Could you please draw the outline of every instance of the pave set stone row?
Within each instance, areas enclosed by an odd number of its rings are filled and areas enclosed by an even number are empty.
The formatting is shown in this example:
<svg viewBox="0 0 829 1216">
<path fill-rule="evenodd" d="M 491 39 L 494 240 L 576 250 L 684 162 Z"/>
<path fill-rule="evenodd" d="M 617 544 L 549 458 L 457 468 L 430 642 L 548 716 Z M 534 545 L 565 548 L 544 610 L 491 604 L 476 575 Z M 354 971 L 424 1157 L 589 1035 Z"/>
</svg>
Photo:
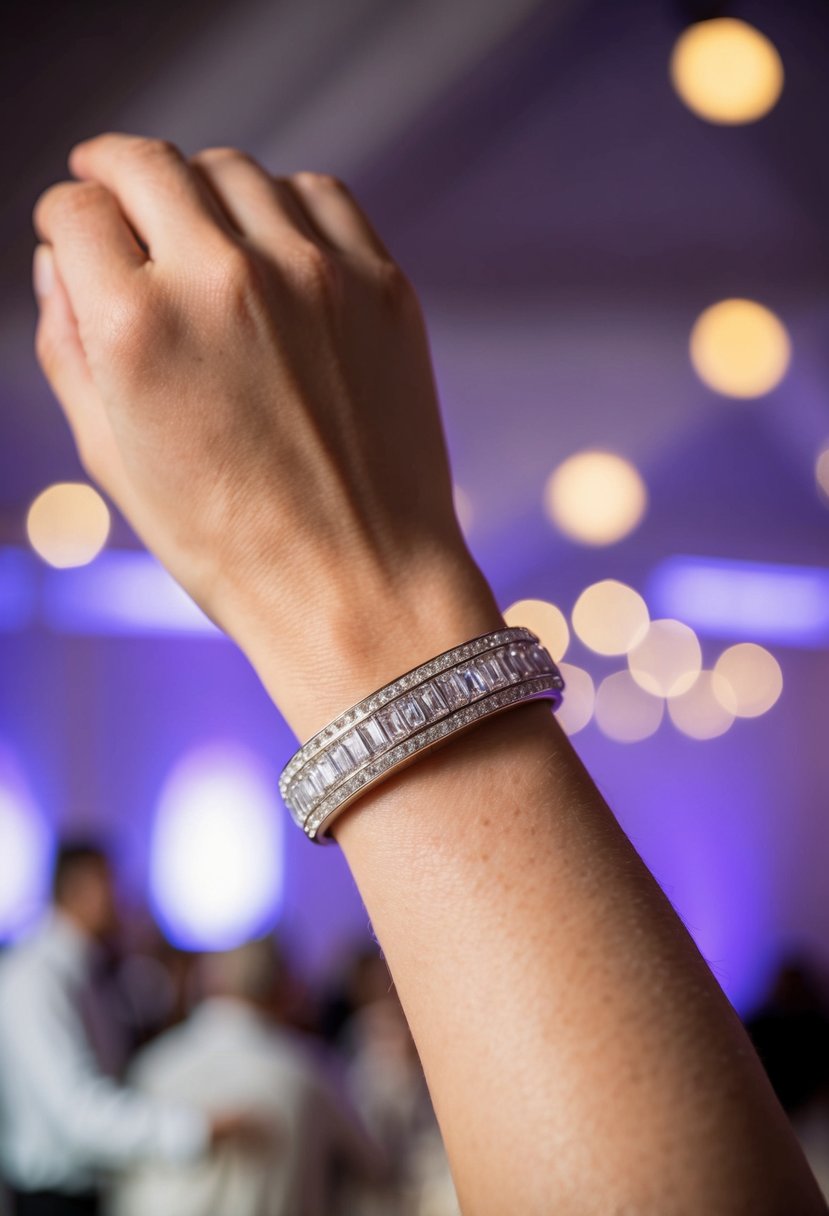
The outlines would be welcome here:
<svg viewBox="0 0 829 1216">
<path fill-rule="evenodd" d="M 312 839 L 368 785 L 448 735 L 517 702 L 544 696 L 558 703 L 564 683 L 551 657 L 529 630 L 514 627 L 483 636 L 437 657 L 374 693 L 329 724 L 297 752 L 283 772 L 280 782 L 282 797 L 296 821 Z"/>
</svg>

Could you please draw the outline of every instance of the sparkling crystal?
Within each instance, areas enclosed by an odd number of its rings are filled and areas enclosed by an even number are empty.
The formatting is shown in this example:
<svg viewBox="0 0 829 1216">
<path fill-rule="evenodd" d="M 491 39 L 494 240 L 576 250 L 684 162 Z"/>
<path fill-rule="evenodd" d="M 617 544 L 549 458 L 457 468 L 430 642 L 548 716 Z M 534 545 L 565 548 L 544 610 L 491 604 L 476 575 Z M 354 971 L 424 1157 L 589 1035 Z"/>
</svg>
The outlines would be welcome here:
<svg viewBox="0 0 829 1216">
<path fill-rule="evenodd" d="M 308 791 L 309 796 L 314 801 L 323 791 L 324 787 L 321 779 L 317 774 L 314 766 L 312 765 L 306 769 L 306 774 L 303 779 L 303 783 Z"/>
<path fill-rule="evenodd" d="M 526 647 L 512 647 L 509 652 L 511 661 L 522 678 L 535 674 L 535 669 L 529 658 Z"/>
<path fill-rule="evenodd" d="M 465 683 L 468 693 L 470 699 L 476 699 L 484 695 L 487 691 L 487 685 L 479 671 L 473 665 L 460 670 L 458 674 Z"/>
<path fill-rule="evenodd" d="M 301 781 L 295 785 L 291 793 L 291 801 L 300 814 L 307 815 L 311 805 L 311 796 L 305 781 Z"/>
<path fill-rule="evenodd" d="M 475 672 L 483 683 L 487 691 L 492 691 L 495 687 L 494 682 L 494 678 L 485 659 L 477 657 L 474 667 Z"/>
<path fill-rule="evenodd" d="M 533 645 L 530 649 L 529 654 L 529 658 L 535 669 L 538 673 L 546 673 L 550 671 L 550 661 L 546 652 L 540 645 Z"/>
<path fill-rule="evenodd" d="M 355 763 L 360 764 L 369 757 L 369 750 L 363 738 L 357 729 L 353 729 L 346 734 L 342 739 L 342 743 Z"/>
<path fill-rule="evenodd" d="M 329 758 L 340 775 L 346 775 L 351 772 L 354 767 L 354 763 L 349 753 L 345 748 L 341 740 L 331 746 L 328 753 Z"/>
<path fill-rule="evenodd" d="M 442 693 L 450 709 L 457 709 L 467 704 L 469 700 L 469 693 L 465 684 L 457 671 L 450 671 L 440 676 L 438 682 Z"/>
<path fill-rule="evenodd" d="M 434 720 L 443 716 L 447 711 L 448 706 L 445 699 L 436 683 L 432 682 L 423 686 L 418 691 L 418 698 L 429 720 Z"/>
<path fill-rule="evenodd" d="M 315 783 L 323 792 L 335 782 L 340 775 L 332 760 L 329 755 L 323 755 L 317 759 L 315 768 L 312 772 Z"/>
<path fill-rule="evenodd" d="M 478 669 L 488 687 L 493 690 L 503 687 L 508 682 L 505 674 L 500 665 L 493 656 L 487 656 L 487 658 L 478 660 Z"/>
<path fill-rule="evenodd" d="M 497 662 L 504 673 L 507 682 L 514 683 L 521 675 L 519 668 L 512 661 L 508 650 L 501 650 L 493 657 L 493 661 Z"/>
<path fill-rule="evenodd" d="M 376 717 L 372 717 L 363 722 L 360 727 L 359 731 L 370 753 L 375 754 L 384 749 L 388 745 L 388 740 L 382 726 Z"/>
<path fill-rule="evenodd" d="M 385 732 L 392 742 L 396 742 L 408 736 L 409 729 L 398 708 L 393 703 L 380 712 L 378 716 Z"/>
<path fill-rule="evenodd" d="M 426 716 L 424 710 L 417 700 L 413 695 L 405 695 L 397 699 L 396 704 L 408 728 L 412 730 L 416 729 L 425 724 L 426 720 Z"/>
</svg>

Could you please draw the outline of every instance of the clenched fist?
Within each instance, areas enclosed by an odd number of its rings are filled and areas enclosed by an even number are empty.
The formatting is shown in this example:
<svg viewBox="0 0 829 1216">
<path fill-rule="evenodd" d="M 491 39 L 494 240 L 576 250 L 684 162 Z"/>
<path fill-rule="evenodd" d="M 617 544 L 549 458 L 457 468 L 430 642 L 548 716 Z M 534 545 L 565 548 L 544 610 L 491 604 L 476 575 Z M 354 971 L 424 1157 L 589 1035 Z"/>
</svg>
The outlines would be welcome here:
<svg viewBox="0 0 829 1216">
<path fill-rule="evenodd" d="M 53 185 L 37 202 L 35 282 L 41 309 L 37 354 L 70 423 L 84 467 L 124 512 L 144 541 L 206 612 L 241 645 L 298 733 L 308 733 L 371 689 L 446 647 L 501 624 L 488 588 L 471 559 L 457 526 L 425 330 L 413 290 L 346 189 L 333 178 L 309 173 L 278 180 L 233 148 L 207 150 L 188 160 L 170 143 L 110 133 L 75 146 L 69 161 L 74 180 Z"/>
</svg>

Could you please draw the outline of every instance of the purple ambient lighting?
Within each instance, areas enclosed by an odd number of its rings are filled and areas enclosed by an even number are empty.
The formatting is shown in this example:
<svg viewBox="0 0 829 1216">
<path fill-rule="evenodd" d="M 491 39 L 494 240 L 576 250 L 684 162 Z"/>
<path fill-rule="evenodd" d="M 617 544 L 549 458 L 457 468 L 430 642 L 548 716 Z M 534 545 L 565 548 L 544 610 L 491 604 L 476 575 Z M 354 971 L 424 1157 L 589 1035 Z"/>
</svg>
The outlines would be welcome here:
<svg viewBox="0 0 829 1216">
<path fill-rule="evenodd" d="M 829 640 L 829 569 L 766 564 L 700 557 L 676 556 L 663 561 L 653 572 L 648 582 L 647 599 L 653 615 L 679 618 L 700 633 L 721 637 L 739 636 L 741 640 L 764 641 L 809 648 L 825 645 Z"/>
<path fill-rule="evenodd" d="M 34 561 L 26 550 L 12 547 L 2 547 L 0 551 L 0 631 L 17 631 L 26 628 L 34 618 L 37 601 L 37 574 Z"/>
<path fill-rule="evenodd" d="M 157 561 L 144 551 L 105 551 L 90 565 L 75 569 L 45 571 L 41 613 L 45 623 L 60 632 L 101 635 L 114 634 L 134 635 L 182 633 L 222 636 L 216 628 Z"/>
<path fill-rule="evenodd" d="M 26 929 L 41 911 L 45 897 L 51 857 L 51 841 L 50 834 L 35 804 L 20 767 L 11 751 L 0 743 L 0 940 L 8 940 Z"/>
<path fill-rule="evenodd" d="M 253 753 L 233 743 L 214 743 L 189 751 L 172 770 L 165 783 L 158 802 L 151 843 L 149 885 L 151 904 L 161 926 L 174 945 L 191 950 L 227 950 L 274 927 L 282 901 L 284 861 L 283 829 L 285 813 L 276 794 L 276 778 Z"/>
</svg>

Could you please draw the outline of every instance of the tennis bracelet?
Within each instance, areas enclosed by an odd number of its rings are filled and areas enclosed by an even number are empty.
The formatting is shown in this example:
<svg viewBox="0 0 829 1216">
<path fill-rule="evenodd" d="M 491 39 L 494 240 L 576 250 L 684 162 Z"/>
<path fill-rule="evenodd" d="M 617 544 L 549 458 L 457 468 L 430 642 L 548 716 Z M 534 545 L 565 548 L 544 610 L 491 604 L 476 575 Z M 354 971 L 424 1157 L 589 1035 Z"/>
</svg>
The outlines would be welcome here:
<svg viewBox="0 0 829 1216">
<path fill-rule="evenodd" d="M 552 701 L 554 710 L 560 704 L 564 682 L 556 665 L 533 632 L 525 628 L 506 628 L 476 638 L 447 651 L 389 683 L 343 713 L 301 747 L 288 762 L 280 778 L 280 793 L 294 820 L 314 842 L 325 839 L 335 818 L 362 794 L 446 739 L 487 717 L 518 704 L 542 698 Z"/>
</svg>

